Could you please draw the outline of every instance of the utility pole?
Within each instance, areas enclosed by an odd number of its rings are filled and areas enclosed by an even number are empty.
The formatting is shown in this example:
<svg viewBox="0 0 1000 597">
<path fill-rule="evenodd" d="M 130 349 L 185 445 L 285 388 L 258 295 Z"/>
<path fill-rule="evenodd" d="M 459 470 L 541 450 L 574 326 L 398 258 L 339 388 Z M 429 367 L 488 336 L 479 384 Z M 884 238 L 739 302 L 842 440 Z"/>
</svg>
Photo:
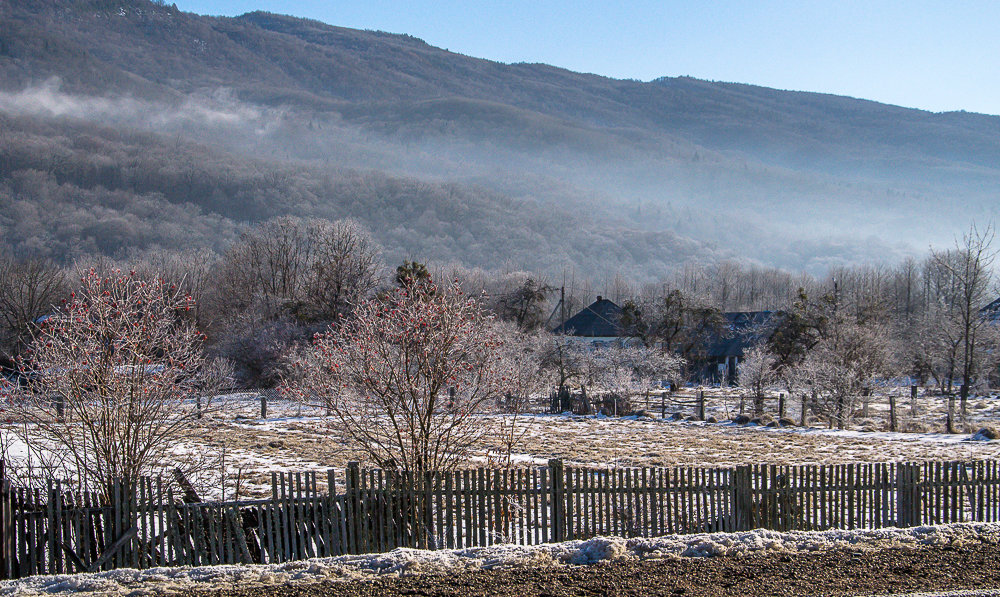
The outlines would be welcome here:
<svg viewBox="0 0 1000 597">
<path fill-rule="evenodd" d="M 564 324 L 566 320 L 565 315 L 565 285 L 561 286 L 560 303 L 559 301 L 560 309 L 560 325 Z"/>
</svg>

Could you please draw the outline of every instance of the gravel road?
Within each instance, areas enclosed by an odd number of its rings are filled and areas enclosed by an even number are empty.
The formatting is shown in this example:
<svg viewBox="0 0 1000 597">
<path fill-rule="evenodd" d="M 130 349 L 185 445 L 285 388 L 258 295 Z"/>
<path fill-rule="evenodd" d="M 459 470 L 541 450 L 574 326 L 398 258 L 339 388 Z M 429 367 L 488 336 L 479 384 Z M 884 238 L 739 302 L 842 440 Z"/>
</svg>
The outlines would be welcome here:
<svg viewBox="0 0 1000 597">
<path fill-rule="evenodd" d="M 419 575 L 359 581 L 245 589 L 237 586 L 214 594 L 230 597 L 350 597 L 416 596 L 491 597 L 576 597 L 604 595 L 645 597 L 655 595 L 687 596 L 780 595 L 896 595 L 917 593 L 927 597 L 965 589 L 964 595 L 1000 595 L 1000 548 L 995 545 L 977 544 L 958 547 L 892 548 L 874 552 L 840 550 L 792 555 L 776 554 L 703 558 L 672 558 L 661 560 L 620 560 L 579 567 L 560 566 L 464 572 L 448 575 Z"/>
</svg>

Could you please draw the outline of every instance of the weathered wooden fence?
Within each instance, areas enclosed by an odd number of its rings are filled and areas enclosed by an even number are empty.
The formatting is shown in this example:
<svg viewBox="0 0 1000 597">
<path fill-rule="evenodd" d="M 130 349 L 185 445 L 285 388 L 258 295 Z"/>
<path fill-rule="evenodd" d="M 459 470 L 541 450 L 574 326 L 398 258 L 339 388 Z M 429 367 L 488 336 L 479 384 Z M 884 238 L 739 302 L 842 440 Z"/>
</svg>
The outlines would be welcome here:
<svg viewBox="0 0 1000 597">
<path fill-rule="evenodd" d="M 568 467 L 552 460 L 547 468 L 483 469 L 416 475 L 406 472 L 363 470 L 354 463 L 346 471 L 344 493 L 320 492 L 316 473 L 273 474 L 271 499 L 235 502 L 186 503 L 158 481 L 144 480 L 134 485 L 119 484 L 109 490 L 110 497 L 64 491 L 57 483 L 42 489 L 14 488 L 6 478 L 0 480 L 0 572 L 4 578 L 128 567 L 282 562 L 295 559 L 390 550 L 397 547 L 458 548 L 504 543 L 534 544 L 604 535 L 639 536 L 710 531 L 874 528 L 969 521 L 1000 522 L 1000 463 L 994 461 L 782 466 L 738 466 L 734 468 L 682 468 L 596 469 Z M 336 487 L 333 471 L 328 471 L 328 487 Z"/>
</svg>

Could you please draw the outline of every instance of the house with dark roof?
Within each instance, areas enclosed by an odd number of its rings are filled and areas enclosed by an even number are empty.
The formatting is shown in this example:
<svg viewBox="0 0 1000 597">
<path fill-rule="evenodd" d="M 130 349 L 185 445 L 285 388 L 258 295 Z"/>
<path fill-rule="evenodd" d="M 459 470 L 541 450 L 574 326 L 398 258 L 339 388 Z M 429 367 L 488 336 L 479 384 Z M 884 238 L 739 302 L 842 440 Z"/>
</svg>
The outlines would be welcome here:
<svg viewBox="0 0 1000 597">
<path fill-rule="evenodd" d="M 721 333 L 712 335 L 707 342 L 705 356 L 697 369 L 699 378 L 703 381 L 715 383 L 726 383 L 732 385 L 736 383 L 739 364 L 745 352 L 755 346 L 770 339 L 781 317 L 781 312 L 769 311 L 756 311 L 752 312 L 731 312 L 723 313 L 724 323 Z"/>
<path fill-rule="evenodd" d="M 702 382 L 736 384 L 738 366 L 745 352 L 754 346 L 769 339 L 773 333 L 783 313 L 779 311 L 757 311 L 753 312 L 723 312 L 723 324 L 718 332 L 711 334 L 705 342 L 704 350 L 692 365 L 693 377 Z M 583 309 L 552 330 L 555 334 L 565 334 L 590 343 L 596 347 L 618 344 L 628 344 L 634 339 L 627 335 L 621 324 L 622 308 L 614 302 L 599 296 L 596 301 Z"/>
<path fill-rule="evenodd" d="M 564 334 L 586 340 L 598 346 L 613 343 L 619 343 L 627 341 L 620 323 L 622 312 L 621 307 L 612 301 L 599 296 L 596 301 L 580 311 L 555 328 L 552 333 Z"/>
<path fill-rule="evenodd" d="M 1000 322 L 1000 298 L 997 298 L 985 306 L 980 309 L 981 315 L 995 324 Z"/>
</svg>

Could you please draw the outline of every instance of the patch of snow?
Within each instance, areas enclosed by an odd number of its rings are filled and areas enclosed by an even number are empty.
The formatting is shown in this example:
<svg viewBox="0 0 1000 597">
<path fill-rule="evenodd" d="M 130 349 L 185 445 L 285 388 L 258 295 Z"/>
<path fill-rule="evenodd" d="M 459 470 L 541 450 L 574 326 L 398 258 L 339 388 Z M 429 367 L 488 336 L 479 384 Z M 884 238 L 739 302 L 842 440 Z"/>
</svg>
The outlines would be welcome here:
<svg viewBox="0 0 1000 597">
<path fill-rule="evenodd" d="M 287 585 L 355 580 L 380 576 L 455 572 L 463 570 L 587 565 L 602 561 L 618 559 L 658 559 L 680 557 L 740 556 L 760 552 L 810 552 L 843 548 L 870 551 L 892 547 L 912 547 L 977 543 L 1000 544 L 1000 523 L 960 523 L 948 525 L 854 531 L 780 532 L 762 530 L 734 533 L 710 533 L 642 538 L 597 537 L 591 539 L 533 546 L 503 545 L 479 548 L 431 551 L 410 549 L 397 549 L 386 553 L 317 558 L 280 564 L 161 568 L 142 570 L 127 569 L 87 574 L 39 576 L 13 581 L 0 582 L 0 595 L 31 597 L 56 593 L 87 592 L 115 597 L 130 595 L 169 595 L 196 590 L 211 591 L 238 585 L 243 588 L 280 584 Z"/>
<path fill-rule="evenodd" d="M 995 430 L 988 428 L 982 428 L 975 433 L 970 439 L 970 441 L 992 441 L 999 438 Z"/>
<path fill-rule="evenodd" d="M 964 591 L 935 591 L 928 593 L 894 593 L 890 595 L 874 595 L 871 597 L 996 597 L 1000 596 L 1000 589 L 973 589 Z"/>
</svg>

